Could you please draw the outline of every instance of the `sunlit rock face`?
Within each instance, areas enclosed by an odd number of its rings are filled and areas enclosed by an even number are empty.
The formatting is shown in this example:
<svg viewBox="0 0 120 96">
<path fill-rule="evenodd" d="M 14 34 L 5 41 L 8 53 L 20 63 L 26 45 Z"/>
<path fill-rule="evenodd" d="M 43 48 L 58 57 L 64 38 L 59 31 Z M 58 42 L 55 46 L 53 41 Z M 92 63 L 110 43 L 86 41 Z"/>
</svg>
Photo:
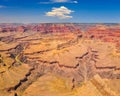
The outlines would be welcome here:
<svg viewBox="0 0 120 96">
<path fill-rule="evenodd" d="M 120 94 L 119 86 L 120 82 L 120 40 L 120 30 L 119 25 L 109 25 L 101 24 L 103 25 L 96 24 L 92 25 L 88 24 L 89 25 L 79 24 L 41 24 L 17 25 L 11 24 L 13 25 L 4 25 L 4 27 L 1 24 L 0 33 L 0 94 L 5 94 L 1 96 L 41 96 L 39 95 L 46 96 L 61 96 L 88 96 L 85 94 L 90 94 L 90 96 L 119 96 Z M 3 28 L 7 29 L 7 31 L 3 32 Z M 10 31 L 12 27 L 15 31 Z"/>
<path fill-rule="evenodd" d="M 23 26 L 18 26 L 16 29 L 17 32 L 25 32 L 25 27 Z"/>
<path fill-rule="evenodd" d="M 105 42 L 109 42 L 116 43 L 116 47 L 117 45 L 119 48 L 120 42 L 120 28 L 117 26 L 109 26 L 109 27 L 105 25 L 101 25 L 97 26 L 89 28 L 87 32 L 86 33 L 90 35 L 86 35 L 90 38 L 94 38 L 99 39 Z"/>
</svg>

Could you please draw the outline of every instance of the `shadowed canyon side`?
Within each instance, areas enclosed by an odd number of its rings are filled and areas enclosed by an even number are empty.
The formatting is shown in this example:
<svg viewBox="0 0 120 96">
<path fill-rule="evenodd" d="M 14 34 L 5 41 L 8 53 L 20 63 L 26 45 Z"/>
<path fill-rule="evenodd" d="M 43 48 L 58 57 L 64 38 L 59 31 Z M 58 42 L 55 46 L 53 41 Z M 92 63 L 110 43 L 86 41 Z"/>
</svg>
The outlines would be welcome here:
<svg viewBox="0 0 120 96">
<path fill-rule="evenodd" d="M 120 90 L 119 86 L 120 82 L 120 24 L 81 24 L 73 23 L 60 24 L 46 23 L 44 24 L 0 24 L 0 96 L 49 96 L 65 96 L 89 96 L 105 96 L 120 96 Z"/>
</svg>

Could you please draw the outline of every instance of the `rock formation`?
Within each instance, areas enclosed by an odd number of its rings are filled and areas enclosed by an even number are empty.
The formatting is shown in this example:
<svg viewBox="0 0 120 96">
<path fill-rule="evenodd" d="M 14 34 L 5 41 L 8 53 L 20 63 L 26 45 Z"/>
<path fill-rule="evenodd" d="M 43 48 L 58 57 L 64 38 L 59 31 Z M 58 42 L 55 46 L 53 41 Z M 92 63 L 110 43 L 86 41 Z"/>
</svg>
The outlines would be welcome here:
<svg viewBox="0 0 120 96">
<path fill-rule="evenodd" d="M 81 92 L 81 96 L 88 96 L 83 94 L 89 94 L 90 90 L 91 90 L 90 96 L 118 96 L 120 95 L 118 86 L 112 86 L 115 84 L 120 84 L 120 62 L 119 64 L 120 58 L 120 31 L 119 27 L 114 26 L 100 25 L 96 25 L 64 24 L 30 24 L 28 25 L 23 25 L 4 27 L 6 26 L 0 28 L 0 87 L 0 95 L 9 96 L 36 96 L 39 94 L 44 96 L 48 96 L 47 91 L 50 93 L 49 96 L 56 96 L 57 92 L 59 96 L 62 94 L 64 96 L 79 96 Z M 36 87 L 37 89 L 33 91 Z M 13 31 L 10 29 L 13 28 Z"/>
</svg>

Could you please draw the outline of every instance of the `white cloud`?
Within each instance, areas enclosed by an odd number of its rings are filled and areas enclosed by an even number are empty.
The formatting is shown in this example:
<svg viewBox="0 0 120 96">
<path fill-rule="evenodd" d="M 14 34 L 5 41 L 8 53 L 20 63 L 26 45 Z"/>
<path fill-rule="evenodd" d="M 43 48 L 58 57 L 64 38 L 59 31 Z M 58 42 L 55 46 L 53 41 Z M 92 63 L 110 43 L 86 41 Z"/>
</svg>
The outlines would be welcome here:
<svg viewBox="0 0 120 96">
<path fill-rule="evenodd" d="M 75 12 L 63 6 L 59 7 L 61 8 L 52 8 L 52 10 L 51 11 L 46 13 L 46 16 L 57 17 L 60 19 L 69 19 L 73 17 L 69 15 L 73 12 Z"/>
<path fill-rule="evenodd" d="M 52 2 L 57 3 L 78 3 L 78 1 L 76 0 L 77 1 L 73 0 L 51 0 Z"/>
<path fill-rule="evenodd" d="M 78 1 L 73 1 L 74 3 L 78 3 Z"/>
<path fill-rule="evenodd" d="M 39 2 L 39 4 L 48 4 L 61 3 L 78 3 L 78 1 L 76 0 L 51 0 L 48 2 Z"/>
<path fill-rule="evenodd" d="M 53 2 L 60 2 L 58 3 L 65 2 L 69 2 L 71 0 L 50 0 Z"/>
<path fill-rule="evenodd" d="M 6 6 L 0 5 L 0 8 L 6 8 Z"/>
</svg>

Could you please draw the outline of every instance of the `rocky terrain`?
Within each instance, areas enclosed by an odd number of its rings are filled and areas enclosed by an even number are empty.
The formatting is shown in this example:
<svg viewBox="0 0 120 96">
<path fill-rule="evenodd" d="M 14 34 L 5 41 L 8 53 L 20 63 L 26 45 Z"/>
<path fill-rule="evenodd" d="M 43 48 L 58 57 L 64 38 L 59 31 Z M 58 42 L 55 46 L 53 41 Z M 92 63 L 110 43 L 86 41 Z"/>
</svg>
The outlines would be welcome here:
<svg viewBox="0 0 120 96">
<path fill-rule="evenodd" d="M 113 25 L 99 24 L 92 24 L 94 25 L 88 24 L 30 24 L 26 25 L 18 24 L 19 25 L 13 24 L 0 24 L 0 96 L 49 96 L 65 96 L 89 96 L 105 96 L 120 96 L 120 90 L 119 86 L 120 82 L 120 24 Z"/>
</svg>

